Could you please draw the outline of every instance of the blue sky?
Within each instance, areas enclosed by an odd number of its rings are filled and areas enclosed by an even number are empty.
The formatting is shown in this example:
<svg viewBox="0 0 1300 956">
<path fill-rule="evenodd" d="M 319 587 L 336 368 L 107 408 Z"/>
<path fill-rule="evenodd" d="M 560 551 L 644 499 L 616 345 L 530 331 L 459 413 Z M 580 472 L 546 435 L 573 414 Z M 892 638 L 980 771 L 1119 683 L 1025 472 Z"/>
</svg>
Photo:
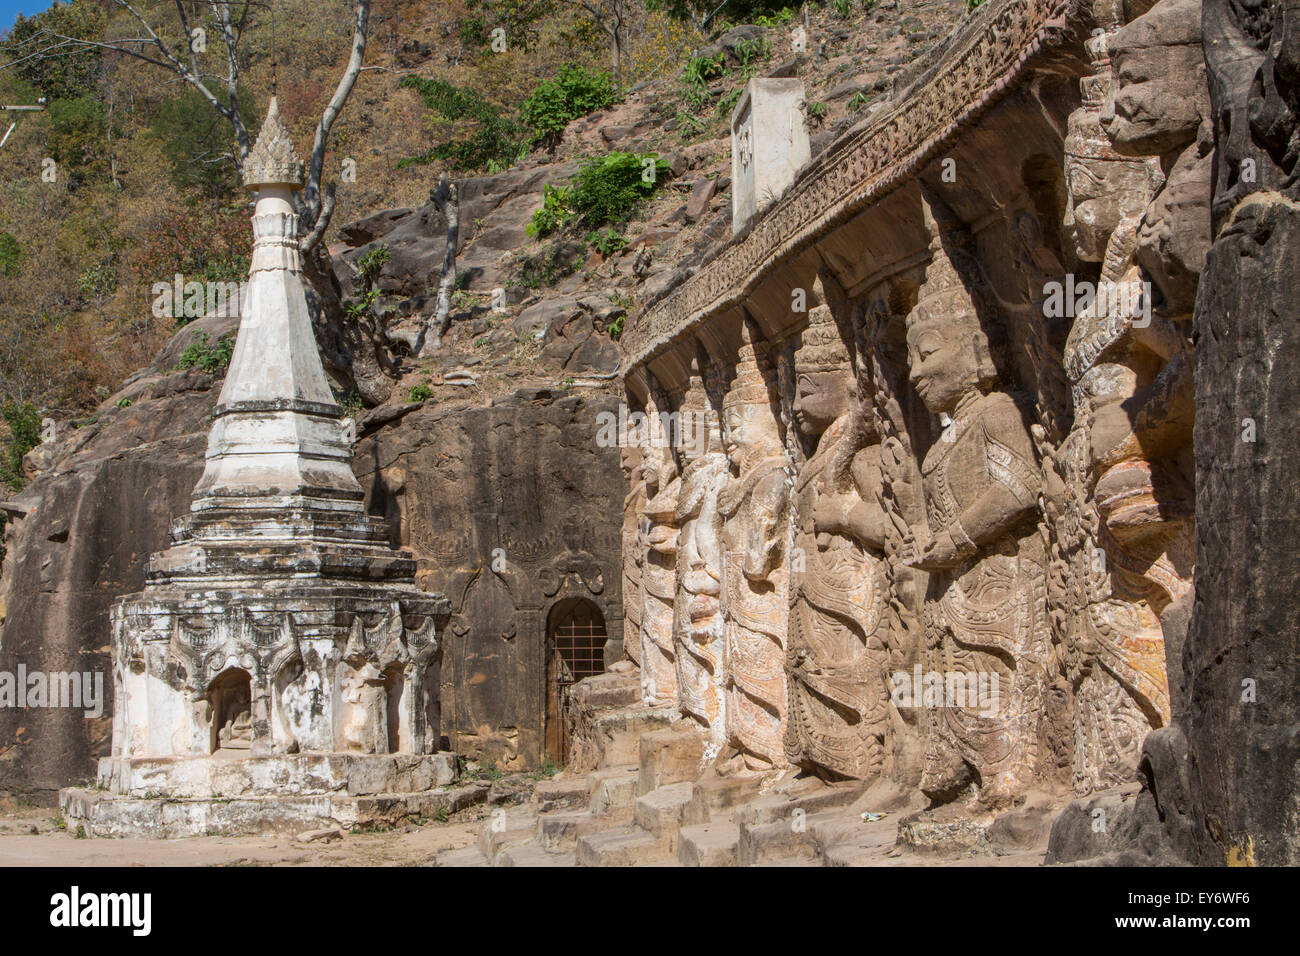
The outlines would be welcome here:
<svg viewBox="0 0 1300 956">
<path fill-rule="evenodd" d="M 7 31 L 15 22 L 19 13 L 30 15 L 41 11 L 51 6 L 51 0 L 0 0 L 0 31 Z"/>
</svg>

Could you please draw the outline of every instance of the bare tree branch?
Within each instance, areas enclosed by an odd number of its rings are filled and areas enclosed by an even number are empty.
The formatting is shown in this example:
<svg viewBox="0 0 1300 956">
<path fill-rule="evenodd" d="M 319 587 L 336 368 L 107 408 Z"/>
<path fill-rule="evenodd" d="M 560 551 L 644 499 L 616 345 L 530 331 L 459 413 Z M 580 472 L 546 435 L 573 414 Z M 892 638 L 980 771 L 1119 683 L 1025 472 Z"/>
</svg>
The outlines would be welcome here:
<svg viewBox="0 0 1300 956">
<path fill-rule="evenodd" d="M 349 62 L 334 94 L 323 112 L 318 124 L 309 163 L 307 178 L 301 194 L 300 218 L 318 240 L 323 231 L 315 229 L 323 217 L 328 224 L 328 215 L 320 200 L 320 186 L 328 137 L 331 129 L 348 98 L 362 67 L 367 39 L 371 0 L 356 0 L 354 30 Z M 305 245 L 304 249 L 310 249 L 312 245 Z"/>
</svg>

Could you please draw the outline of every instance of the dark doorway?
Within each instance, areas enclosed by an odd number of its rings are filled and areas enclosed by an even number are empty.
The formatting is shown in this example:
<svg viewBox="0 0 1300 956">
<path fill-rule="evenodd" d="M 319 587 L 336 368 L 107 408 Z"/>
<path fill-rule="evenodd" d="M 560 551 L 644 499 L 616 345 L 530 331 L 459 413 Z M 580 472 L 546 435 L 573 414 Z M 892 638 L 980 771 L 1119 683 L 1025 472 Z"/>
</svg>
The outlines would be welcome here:
<svg viewBox="0 0 1300 956">
<path fill-rule="evenodd" d="M 547 641 L 548 669 L 546 727 L 546 753 L 554 761 L 562 765 L 566 762 L 569 750 L 567 719 L 570 687 L 576 682 L 604 671 L 604 648 L 607 638 L 604 619 L 600 609 L 591 601 L 580 598 L 570 598 L 557 603 L 548 614 Z"/>
<path fill-rule="evenodd" d="M 403 711 L 402 706 L 405 689 L 405 675 L 401 665 L 392 665 L 385 671 L 384 678 L 386 697 L 387 747 L 389 753 L 410 752 L 414 749 L 409 746 L 409 728 L 403 726 Z"/>
</svg>

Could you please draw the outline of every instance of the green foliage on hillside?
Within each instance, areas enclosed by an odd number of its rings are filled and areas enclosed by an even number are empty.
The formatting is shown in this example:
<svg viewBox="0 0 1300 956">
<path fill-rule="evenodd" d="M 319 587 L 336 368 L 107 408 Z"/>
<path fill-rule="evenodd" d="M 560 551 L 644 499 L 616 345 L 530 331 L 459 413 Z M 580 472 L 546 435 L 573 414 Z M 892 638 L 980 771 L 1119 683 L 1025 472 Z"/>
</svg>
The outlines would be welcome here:
<svg viewBox="0 0 1300 956">
<path fill-rule="evenodd" d="M 447 162 L 455 171 L 474 171 L 494 165 L 509 166 L 527 149 L 527 136 L 523 127 L 476 91 L 455 86 L 442 80 L 407 76 L 400 86 L 417 90 L 426 107 L 442 118 L 456 124 L 458 135 L 418 155 L 398 161 L 398 169 L 414 164 L 425 165 L 437 162 Z"/>
<path fill-rule="evenodd" d="M 213 343 L 207 333 L 198 330 L 193 340 L 186 348 L 175 366 L 176 370 L 199 368 L 210 374 L 216 374 L 224 371 L 228 366 L 233 355 L 235 340 L 230 336 L 222 336 Z"/>
<path fill-rule="evenodd" d="M 23 259 L 22 247 L 17 238 L 7 232 L 0 231 L 0 274 L 11 277 L 17 275 Z"/>
<path fill-rule="evenodd" d="M 572 187 L 545 187 L 543 207 L 536 211 L 527 231 L 530 236 L 543 237 L 577 220 L 593 228 L 627 220 L 644 200 L 671 177 L 670 165 L 656 154 L 638 154 L 616 151 L 604 156 L 585 159 L 572 178 Z M 608 246 L 612 243 L 606 236 L 599 243 Z"/>
<path fill-rule="evenodd" d="M 533 139 L 549 145 L 556 143 L 572 120 L 612 105 L 619 100 L 612 76 L 608 73 L 589 69 L 573 64 L 565 64 L 554 79 L 543 81 L 520 107 L 521 120 L 533 130 Z"/>
<path fill-rule="evenodd" d="M 27 403 L 5 402 L 0 408 L 0 418 L 7 427 L 9 434 L 3 441 L 3 446 L 0 450 L 0 486 L 0 490 L 21 491 L 24 485 L 22 458 L 40 443 L 40 417 L 35 407 Z"/>
<path fill-rule="evenodd" d="M 197 90 L 186 89 L 173 99 L 163 102 L 154 117 L 149 131 L 158 139 L 161 150 L 171 164 L 171 179 L 178 189 L 193 190 L 214 199 L 229 195 L 238 189 L 236 154 L 229 122 L 218 114 Z M 251 118 L 260 115 L 250 91 L 240 89 L 241 115 Z"/>
<path fill-rule="evenodd" d="M 100 50 L 71 48 L 56 57 L 31 58 L 26 55 L 40 46 L 42 31 L 82 39 L 100 39 L 106 23 L 101 7 L 86 3 L 56 4 L 36 16 L 19 16 L 8 36 L 0 44 L 0 54 L 14 61 L 16 73 L 51 101 L 62 99 L 73 99 L 92 94 L 97 90 L 96 82 L 102 66 Z"/>
<path fill-rule="evenodd" d="M 613 222 L 625 221 L 637 207 L 672 176 L 668 163 L 656 154 L 636 154 L 624 152 L 613 152 L 605 156 L 585 160 L 573 178 L 574 186 L 572 205 L 589 226 L 597 227 Z"/>
</svg>

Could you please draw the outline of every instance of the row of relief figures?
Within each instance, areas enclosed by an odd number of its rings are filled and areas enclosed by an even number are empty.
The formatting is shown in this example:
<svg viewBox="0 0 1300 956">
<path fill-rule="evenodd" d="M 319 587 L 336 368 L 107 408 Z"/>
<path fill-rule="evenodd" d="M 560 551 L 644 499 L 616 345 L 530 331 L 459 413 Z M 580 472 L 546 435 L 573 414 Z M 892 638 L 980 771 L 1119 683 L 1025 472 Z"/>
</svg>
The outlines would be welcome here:
<svg viewBox="0 0 1300 956">
<path fill-rule="evenodd" d="M 625 648 L 641 664 L 646 700 L 678 708 L 706 734 L 710 752 L 754 773 L 795 764 L 826 776 L 868 779 L 883 773 L 940 801 L 973 791 L 985 807 L 1004 806 L 1031 787 L 1070 781 L 1081 792 L 1133 779 L 1144 735 L 1171 720 L 1170 681 L 1190 605 L 1194 558 L 1193 363 L 1188 331 L 1209 230 L 1204 111 L 1171 117 L 1152 158 L 1148 132 L 1128 128 L 1111 114 L 1106 35 L 1089 42 L 1094 68 L 1063 140 L 1065 208 L 1034 228 L 1063 237 L 1039 259 L 1064 253 L 1077 272 L 1059 275 L 1027 309 L 993 293 L 972 233 L 923 185 L 918 195 L 929 245 L 869 290 L 849 297 L 825 268 L 809 289 L 807 316 L 787 335 L 765 338 L 749 307 L 672 346 L 685 376 L 660 386 L 650 364 L 628 396 L 647 423 L 625 448 L 625 470 L 632 484 L 624 516 Z"/>
<path fill-rule="evenodd" d="M 833 306 L 820 304 L 791 343 L 763 343 L 748 322 L 735 366 L 721 371 L 697 363 L 679 402 L 648 400 L 644 426 L 623 451 L 630 484 L 623 523 L 625 649 L 640 664 L 646 703 L 678 707 L 705 734 L 707 755 L 732 754 L 737 769 L 758 773 L 795 764 L 827 776 L 863 779 L 886 773 L 941 800 L 975 788 L 985 806 L 1005 805 L 1030 786 L 1072 776 L 1081 791 L 1132 778 L 1143 735 L 1171 718 L 1163 615 L 1186 608 L 1192 573 L 1192 501 L 1182 469 L 1191 438 L 1161 422 L 1165 454 L 1155 456 L 1126 404 L 1150 369 L 1119 374 L 1113 349 L 1103 350 L 1063 435 L 1027 392 L 1010 386 L 948 251 L 939 242 L 905 318 L 906 349 L 887 343 L 893 319 L 849 308 L 850 323 L 837 322 Z M 1109 405 L 1129 427 L 1107 420 Z"/>
</svg>

